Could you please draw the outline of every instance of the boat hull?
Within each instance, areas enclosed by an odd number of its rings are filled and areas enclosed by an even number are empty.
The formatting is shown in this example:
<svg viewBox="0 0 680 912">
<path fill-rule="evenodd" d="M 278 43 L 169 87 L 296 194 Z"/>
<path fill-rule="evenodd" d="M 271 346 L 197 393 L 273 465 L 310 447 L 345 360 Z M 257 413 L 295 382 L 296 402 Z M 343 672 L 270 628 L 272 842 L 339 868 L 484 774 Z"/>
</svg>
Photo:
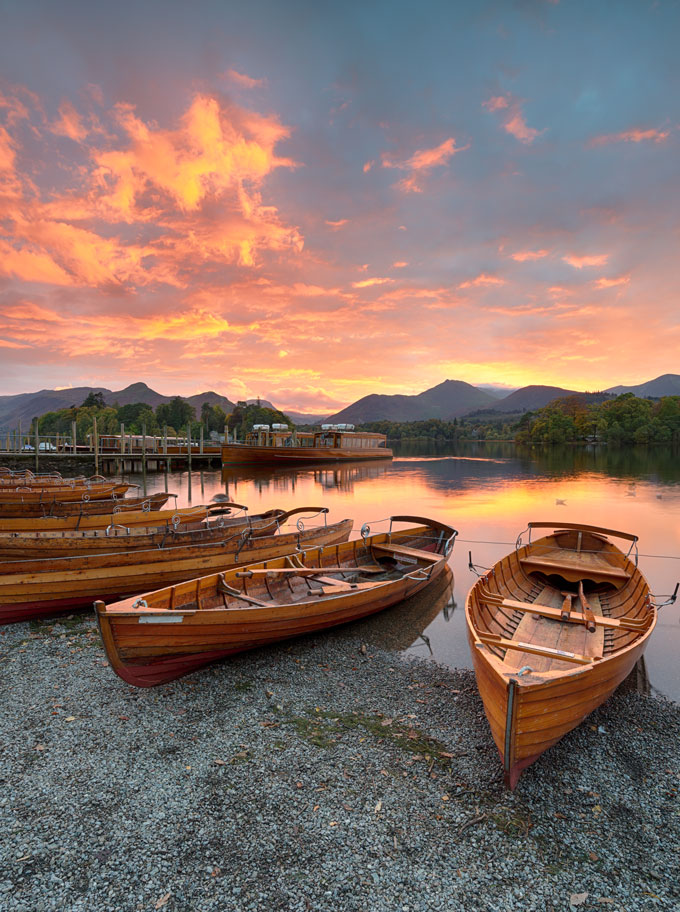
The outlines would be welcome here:
<svg viewBox="0 0 680 912">
<path fill-rule="evenodd" d="M 124 681 L 139 686 L 154 686 L 233 654 L 334 627 L 375 614 L 425 589 L 443 574 L 456 532 L 449 527 L 429 520 L 430 525 L 372 536 L 282 559 L 251 564 L 239 571 L 209 576 L 185 584 L 147 593 L 142 600 L 128 600 L 109 607 L 99 602 L 95 606 L 101 633 L 112 668 Z M 416 517 L 394 517 L 394 521 L 426 522 Z"/>
<path fill-rule="evenodd" d="M 309 465 L 347 461 L 392 459 L 392 450 L 384 447 L 364 448 L 321 447 L 280 447 L 239 444 L 229 444 L 222 447 L 222 465 Z"/>
<path fill-rule="evenodd" d="M 522 772 L 602 704 L 628 676 L 642 656 L 657 619 L 647 585 L 639 570 L 624 554 L 599 535 L 589 539 L 601 551 L 565 552 L 560 557 L 552 536 L 522 548 L 497 563 L 470 591 L 465 604 L 467 634 L 478 686 L 494 742 L 501 757 L 506 787 L 515 788 Z M 589 631 L 584 612 L 569 609 L 563 617 L 563 600 L 574 577 L 589 580 L 591 601 L 597 608 Z M 529 572 L 541 560 L 548 575 Z M 583 527 L 578 548 L 584 540 L 590 527 Z M 553 564 L 547 567 L 545 554 L 550 552 Z M 608 580 L 617 576 L 618 589 Z M 576 563 L 582 559 L 580 577 Z"/>
<path fill-rule="evenodd" d="M 113 669 L 127 683 L 142 687 L 148 687 L 167 682 L 232 655 L 362 619 L 392 606 L 423 589 L 443 572 L 445 565 L 442 561 L 427 581 L 401 581 L 376 599 L 374 593 L 368 592 L 359 598 L 342 600 L 332 606 L 317 604 L 301 616 L 298 605 L 286 606 L 289 611 L 253 608 L 249 609 L 248 623 L 244 624 L 243 618 L 220 609 L 199 611 L 182 616 L 182 622 L 169 624 L 150 624 L 133 617 L 108 619 L 106 634 L 100 618 L 100 627 L 105 643 L 109 640 L 123 661 Z M 149 646 L 142 642 L 146 637 Z"/>
</svg>

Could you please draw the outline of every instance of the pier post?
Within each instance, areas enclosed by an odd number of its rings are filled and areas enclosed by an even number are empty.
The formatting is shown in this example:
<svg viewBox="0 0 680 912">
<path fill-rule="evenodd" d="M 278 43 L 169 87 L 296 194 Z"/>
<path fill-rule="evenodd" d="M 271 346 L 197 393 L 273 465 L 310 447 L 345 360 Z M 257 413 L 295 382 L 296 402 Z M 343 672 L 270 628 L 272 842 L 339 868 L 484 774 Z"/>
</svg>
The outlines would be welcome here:
<svg viewBox="0 0 680 912">
<path fill-rule="evenodd" d="M 17 452 L 21 454 L 22 448 L 22 438 L 21 421 L 19 418 L 18 423 L 18 429 Z"/>
<path fill-rule="evenodd" d="M 146 425 L 143 421 L 142 428 L 142 463 L 143 485 L 143 492 L 145 496 L 147 492 L 147 484 L 146 473 L 147 469 L 146 448 Z"/>
<path fill-rule="evenodd" d="M 191 423 L 187 427 L 187 447 L 188 465 L 188 469 L 191 473 L 192 448 L 191 433 Z"/>
<path fill-rule="evenodd" d="M 71 424 L 72 438 L 72 455 L 76 456 L 77 444 L 77 428 L 76 421 L 72 420 Z"/>
<path fill-rule="evenodd" d="M 99 444 L 97 426 L 97 420 L 96 416 L 93 416 L 93 424 L 92 437 L 94 449 L 95 469 L 95 474 L 99 474 Z"/>
<path fill-rule="evenodd" d="M 37 415 L 34 420 L 35 420 L 34 444 L 35 450 L 35 470 L 37 475 L 39 468 L 39 418 Z"/>
<path fill-rule="evenodd" d="M 201 455 L 203 455 L 204 449 L 204 429 L 203 424 L 201 421 L 200 428 L 200 449 L 199 451 Z"/>
<path fill-rule="evenodd" d="M 125 450 L 125 427 L 124 423 L 121 423 L 120 428 L 120 450 L 121 456 L 124 456 Z"/>
</svg>

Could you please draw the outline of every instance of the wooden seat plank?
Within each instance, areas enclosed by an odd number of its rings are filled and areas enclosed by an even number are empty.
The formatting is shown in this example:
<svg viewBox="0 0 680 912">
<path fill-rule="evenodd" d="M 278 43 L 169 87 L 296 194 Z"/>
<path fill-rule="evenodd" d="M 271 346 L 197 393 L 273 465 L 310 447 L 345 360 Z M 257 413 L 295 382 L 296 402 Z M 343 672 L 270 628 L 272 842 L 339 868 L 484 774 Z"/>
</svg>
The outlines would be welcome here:
<svg viewBox="0 0 680 912">
<path fill-rule="evenodd" d="M 441 555 L 430 552 L 399 545 L 379 544 L 372 544 L 372 551 L 378 550 L 390 554 L 394 554 L 397 558 L 400 554 L 409 557 L 414 557 L 420 560 L 425 560 L 432 563 L 435 563 L 441 560 Z"/>
<path fill-rule="evenodd" d="M 630 578 L 630 574 L 622 568 L 614 566 L 603 556 L 597 553 L 589 552 L 570 552 L 560 548 L 555 548 L 546 551 L 540 555 L 536 555 L 520 558 L 520 562 L 526 571 L 537 570 L 546 573 L 565 571 L 572 573 L 579 573 L 583 577 L 591 578 L 595 581 L 613 581 L 622 582 Z"/>
</svg>

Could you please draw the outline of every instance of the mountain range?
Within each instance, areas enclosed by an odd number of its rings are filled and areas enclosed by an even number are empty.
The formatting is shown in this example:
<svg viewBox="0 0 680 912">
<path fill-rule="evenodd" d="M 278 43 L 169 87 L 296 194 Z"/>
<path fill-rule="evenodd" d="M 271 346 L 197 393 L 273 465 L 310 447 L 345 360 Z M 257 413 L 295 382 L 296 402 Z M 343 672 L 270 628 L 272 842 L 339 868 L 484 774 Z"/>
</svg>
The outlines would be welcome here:
<svg viewBox="0 0 680 912">
<path fill-rule="evenodd" d="M 575 395 L 581 396 L 590 401 L 598 401 L 626 392 L 631 392 L 640 397 L 658 398 L 668 395 L 680 395 L 680 375 L 667 374 L 638 385 L 613 387 L 598 393 L 588 393 L 551 386 L 531 385 L 513 391 L 500 398 L 496 387 L 492 393 L 461 381 L 448 380 L 417 395 L 385 395 L 375 394 L 364 397 L 328 418 L 329 422 L 345 422 L 357 424 L 382 420 L 403 422 L 432 419 L 451 420 L 473 414 L 487 413 L 520 414 L 543 407 L 555 399 Z"/>
<path fill-rule="evenodd" d="M 584 396 L 590 401 L 601 401 L 605 398 L 629 392 L 641 397 L 656 398 L 669 395 L 680 395 L 680 375 L 666 374 L 641 384 L 614 386 L 600 393 L 584 393 L 552 386 L 530 385 L 503 395 L 498 388 L 479 388 L 462 381 L 447 380 L 416 395 L 395 395 L 373 394 L 364 397 L 333 415 L 313 414 L 287 410 L 286 412 L 296 424 L 317 424 L 321 422 L 358 424 L 381 420 L 402 422 L 432 419 L 451 420 L 473 414 L 518 414 L 543 407 L 554 399 L 572 395 Z M 26 429 L 36 415 L 81 404 L 91 392 L 101 392 L 107 404 L 125 405 L 142 401 L 153 408 L 174 398 L 160 394 L 141 381 L 120 390 L 114 391 L 101 387 L 82 387 L 0 396 L 0 428 L 13 429 L 20 423 Z M 211 390 L 185 398 L 200 413 L 203 403 L 219 404 L 227 414 L 236 406 L 231 400 Z M 259 402 L 266 407 L 275 407 L 267 400 L 250 399 L 249 404 Z"/>
</svg>

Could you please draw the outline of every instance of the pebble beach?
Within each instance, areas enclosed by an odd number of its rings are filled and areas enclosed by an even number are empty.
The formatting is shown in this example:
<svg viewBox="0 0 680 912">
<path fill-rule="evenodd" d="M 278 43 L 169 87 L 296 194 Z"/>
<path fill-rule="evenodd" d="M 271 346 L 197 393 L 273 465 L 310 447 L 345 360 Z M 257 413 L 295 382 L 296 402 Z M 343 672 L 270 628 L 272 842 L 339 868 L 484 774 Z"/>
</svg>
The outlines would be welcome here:
<svg viewBox="0 0 680 912">
<path fill-rule="evenodd" d="M 213 912 L 257 910 L 409 912 L 432 910 L 605 910 L 615 912 L 680 908 L 680 801 L 680 705 L 622 690 L 528 770 L 514 793 L 507 792 L 472 673 L 405 658 L 370 641 L 370 627 L 353 626 L 246 654 L 153 690 L 134 689 L 117 678 L 109 668 L 93 618 L 86 614 L 51 622 L 14 625 L 0 630 L 0 776 L 0 908 L 12 912 L 50 912 L 54 910 Z"/>
</svg>

